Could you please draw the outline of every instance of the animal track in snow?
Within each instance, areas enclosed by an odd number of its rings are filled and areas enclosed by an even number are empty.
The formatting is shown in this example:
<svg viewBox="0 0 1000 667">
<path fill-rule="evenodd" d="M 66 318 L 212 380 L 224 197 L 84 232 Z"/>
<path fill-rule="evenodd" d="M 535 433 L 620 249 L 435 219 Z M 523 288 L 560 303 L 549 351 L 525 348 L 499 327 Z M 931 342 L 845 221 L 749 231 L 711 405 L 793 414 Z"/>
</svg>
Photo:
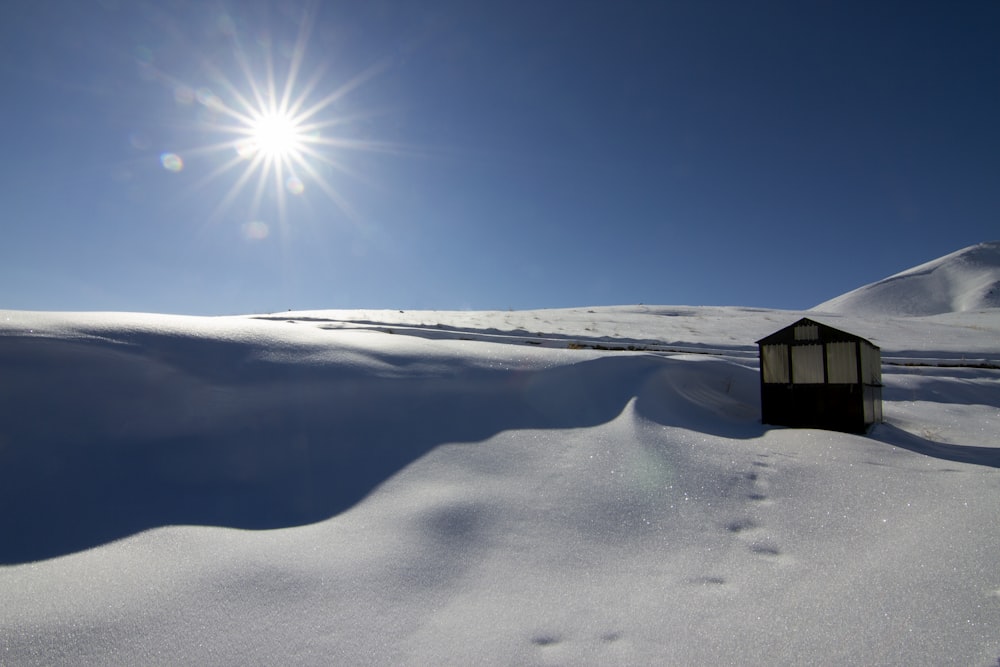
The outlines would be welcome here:
<svg viewBox="0 0 1000 667">
<path fill-rule="evenodd" d="M 767 499 L 766 491 L 771 484 L 757 472 L 751 471 L 732 475 L 729 479 L 727 483 L 729 493 L 737 494 L 754 501 L 762 501 Z"/>
<path fill-rule="evenodd" d="M 770 463 L 758 460 L 752 463 L 752 471 L 743 473 L 743 477 L 749 484 L 749 490 L 746 495 L 747 499 L 759 505 L 768 500 L 767 490 L 771 485 L 768 475 L 774 471 L 774 466 Z M 759 556 L 772 558 L 782 556 L 783 552 L 775 543 L 766 540 L 751 539 L 748 547 L 750 552 Z M 734 519 L 725 526 L 729 532 L 738 535 L 745 534 L 761 526 L 758 522 L 748 517 Z M 761 454 L 757 458 L 767 458 L 767 455 Z"/>
<path fill-rule="evenodd" d="M 543 649 L 553 648 L 561 644 L 565 641 L 564 637 L 557 633 L 540 633 L 533 636 L 530 641 L 534 645 Z M 609 630 L 598 634 L 597 639 L 603 644 L 611 644 L 623 639 L 623 633 L 618 630 Z"/>
<path fill-rule="evenodd" d="M 726 531 L 733 533 L 741 533 L 757 527 L 756 522 L 749 518 L 740 518 L 729 522 L 726 526 Z"/>
<path fill-rule="evenodd" d="M 561 638 L 556 635 L 548 634 L 541 634 L 532 638 L 531 642 L 537 646 L 544 647 L 552 646 L 561 642 Z"/>
<path fill-rule="evenodd" d="M 753 553 L 765 556 L 779 556 L 783 552 L 777 547 L 768 543 L 755 543 L 750 546 L 750 551 Z"/>
</svg>

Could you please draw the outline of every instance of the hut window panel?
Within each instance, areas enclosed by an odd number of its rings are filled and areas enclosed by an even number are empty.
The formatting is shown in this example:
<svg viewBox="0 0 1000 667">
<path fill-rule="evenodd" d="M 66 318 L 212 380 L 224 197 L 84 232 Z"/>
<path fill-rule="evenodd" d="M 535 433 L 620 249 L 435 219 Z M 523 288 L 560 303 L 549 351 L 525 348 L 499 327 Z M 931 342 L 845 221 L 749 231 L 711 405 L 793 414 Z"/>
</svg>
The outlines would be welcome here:
<svg viewBox="0 0 1000 667">
<path fill-rule="evenodd" d="M 881 359 L 878 350 L 866 346 L 862 346 L 862 369 L 864 382 L 868 384 L 872 384 L 876 385 L 881 384 Z"/>
<path fill-rule="evenodd" d="M 762 365 L 763 381 L 766 383 L 789 383 L 788 355 L 788 350 L 786 345 L 764 345 L 762 348 Z"/>
<path fill-rule="evenodd" d="M 828 383 L 853 384 L 858 384 L 857 359 L 856 353 L 857 347 L 855 342 L 836 342 L 827 344 L 827 361 Z"/>
<path fill-rule="evenodd" d="M 801 325 L 794 328 L 794 336 L 795 340 L 819 340 L 818 325 Z"/>
<path fill-rule="evenodd" d="M 797 345 L 792 347 L 792 382 L 799 384 L 822 384 L 824 380 L 824 362 L 822 345 Z"/>
</svg>

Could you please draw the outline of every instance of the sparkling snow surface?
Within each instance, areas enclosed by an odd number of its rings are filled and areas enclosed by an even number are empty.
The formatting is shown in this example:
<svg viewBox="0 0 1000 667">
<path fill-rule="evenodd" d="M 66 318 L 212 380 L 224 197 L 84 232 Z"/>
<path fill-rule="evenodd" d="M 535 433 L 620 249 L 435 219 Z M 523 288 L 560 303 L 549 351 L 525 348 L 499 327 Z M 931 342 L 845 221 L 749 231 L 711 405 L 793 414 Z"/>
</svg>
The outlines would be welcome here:
<svg viewBox="0 0 1000 667">
<path fill-rule="evenodd" d="M 721 664 L 997 665 L 1000 647 L 1000 309 L 913 318 L 752 309 L 634 306 L 515 312 L 320 311 L 226 318 L 0 311 L 0 664 L 681 665 Z M 886 422 L 863 436 L 761 425 L 755 341 L 805 315 L 872 339 L 883 348 Z"/>
</svg>

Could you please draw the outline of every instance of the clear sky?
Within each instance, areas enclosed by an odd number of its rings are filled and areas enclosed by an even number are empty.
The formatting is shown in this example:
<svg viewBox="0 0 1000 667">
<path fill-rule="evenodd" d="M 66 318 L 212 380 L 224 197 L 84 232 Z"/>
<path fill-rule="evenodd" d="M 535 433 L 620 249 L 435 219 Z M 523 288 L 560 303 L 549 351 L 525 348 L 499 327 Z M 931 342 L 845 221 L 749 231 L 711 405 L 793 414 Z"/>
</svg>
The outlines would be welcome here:
<svg viewBox="0 0 1000 667">
<path fill-rule="evenodd" d="M 600 1 L 574 0 L 305 2 L 84 0 L 10 0 L 0 4 L 0 308 L 227 314 L 316 308 L 493 309 L 648 303 L 806 308 L 868 282 L 1000 234 L 1000 2 L 983 1 Z"/>
</svg>

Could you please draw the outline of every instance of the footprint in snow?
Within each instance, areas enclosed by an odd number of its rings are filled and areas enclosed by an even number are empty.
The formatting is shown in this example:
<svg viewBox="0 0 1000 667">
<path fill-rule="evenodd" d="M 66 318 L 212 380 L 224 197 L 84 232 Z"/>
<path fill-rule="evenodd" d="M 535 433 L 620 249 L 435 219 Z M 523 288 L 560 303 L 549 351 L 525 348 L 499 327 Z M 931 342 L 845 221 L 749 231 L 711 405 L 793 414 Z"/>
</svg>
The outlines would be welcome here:
<svg viewBox="0 0 1000 667">
<path fill-rule="evenodd" d="M 750 546 L 750 550 L 751 552 L 759 555 L 773 557 L 780 556 L 782 552 L 779 548 L 771 544 L 765 543 L 755 543 Z"/>
<path fill-rule="evenodd" d="M 561 639 L 557 636 L 549 634 L 544 634 L 540 635 L 537 635 L 531 639 L 532 644 L 542 647 L 549 647 L 560 643 Z"/>
<path fill-rule="evenodd" d="M 729 522 L 726 526 L 726 531 L 733 533 L 741 533 L 757 527 L 756 522 L 749 518 L 740 518 Z"/>
</svg>

